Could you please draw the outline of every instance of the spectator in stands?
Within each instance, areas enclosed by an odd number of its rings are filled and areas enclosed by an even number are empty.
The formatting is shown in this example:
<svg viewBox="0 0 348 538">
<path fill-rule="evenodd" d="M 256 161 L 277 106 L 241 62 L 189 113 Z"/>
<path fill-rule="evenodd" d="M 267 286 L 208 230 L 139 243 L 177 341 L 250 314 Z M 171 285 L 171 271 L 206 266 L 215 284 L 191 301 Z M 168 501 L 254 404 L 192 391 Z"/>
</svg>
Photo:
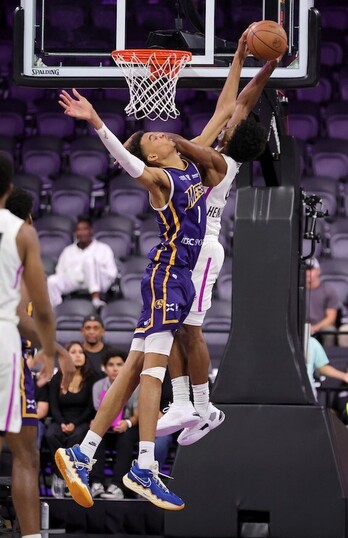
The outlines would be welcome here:
<svg viewBox="0 0 348 538">
<path fill-rule="evenodd" d="M 317 395 L 314 383 L 314 373 L 316 369 L 323 376 L 341 380 L 348 385 L 348 373 L 337 369 L 329 364 L 329 359 L 323 347 L 317 339 L 309 336 L 308 346 L 306 354 L 306 364 L 308 376 L 312 386 L 315 396 Z"/>
<path fill-rule="evenodd" d="M 92 392 L 92 387 L 97 378 L 92 368 L 90 367 L 83 348 L 79 342 L 71 342 L 66 346 L 69 352 L 75 365 L 76 371 L 65 395 L 61 390 L 61 378 L 62 374 L 60 370 L 54 375 L 50 383 L 49 390 L 50 413 L 52 417 L 52 422 L 48 425 L 45 438 L 52 455 L 53 469 L 52 492 L 53 496 L 56 496 L 56 491 L 60 489 L 60 482 L 62 479 L 54 461 L 54 455 L 56 450 L 61 446 L 70 447 L 77 443 L 81 442 L 88 430 L 90 422 L 94 415 Z"/>
<path fill-rule="evenodd" d="M 112 448 L 117 452 L 112 474 L 111 482 L 107 487 L 106 492 L 104 489 L 104 477 L 106 438 L 101 442 L 96 453 L 96 462 L 92 468 L 91 477 L 91 493 L 93 498 L 100 497 L 104 499 L 115 500 L 124 499 L 124 486 L 121 478 L 127 473 L 131 465 L 138 440 L 138 411 L 137 407 L 138 395 L 138 389 L 136 389 L 122 410 L 113 422 L 107 436 L 108 446 L 112 445 Z M 93 388 L 93 403 L 95 410 L 98 410 L 100 404 L 110 386 L 116 378 L 125 363 L 126 355 L 119 351 L 115 350 L 111 350 L 109 355 L 103 361 L 106 377 L 94 383 Z"/>
<path fill-rule="evenodd" d="M 107 358 L 110 357 L 110 347 L 104 343 L 103 338 L 105 334 L 105 331 L 102 319 L 99 315 L 89 315 L 84 318 L 82 325 L 81 330 L 84 339 L 82 344 L 86 355 L 90 365 L 100 377 L 104 377 L 104 371 L 103 366 Z"/>
<path fill-rule="evenodd" d="M 108 245 L 93 238 L 93 229 L 91 219 L 87 216 L 80 215 L 78 218 L 75 230 L 75 240 L 73 244 L 69 245 L 64 249 L 59 257 L 55 270 L 55 274 L 49 276 L 47 280 L 50 298 L 53 308 L 62 302 L 62 295 L 67 294 L 81 290 L 87 289 L 91 296 L 92 302 L 97 310 L 106 305 L 99 295 L 108 291 L 117 276 L 117 268 L 113 252 Z"/>
<path fill-rule="evenodd" d="M 316 258 L 312 258 L 307 265 L 306 270 L 306 322 L 311 324 L 311 334 L 317 336 L 324 346 L 334 346 L 335 342 L 336 322 L 338 311 L 341 305 L 335 289 L 329 283 L 321 281 L 320 274 L 320 264 Z"/>
</svg>

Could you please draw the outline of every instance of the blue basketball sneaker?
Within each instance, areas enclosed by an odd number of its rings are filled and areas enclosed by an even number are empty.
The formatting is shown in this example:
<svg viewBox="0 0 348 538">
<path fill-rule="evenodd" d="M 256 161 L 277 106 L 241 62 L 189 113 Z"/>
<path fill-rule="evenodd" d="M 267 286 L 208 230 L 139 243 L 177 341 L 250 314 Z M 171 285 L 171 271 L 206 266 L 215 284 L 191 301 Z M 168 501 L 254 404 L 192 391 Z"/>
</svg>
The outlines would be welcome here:
<svg viewBox="0 0 348 538">
<path fill-rule="evenodd" d="M 81 452 L 79 445 L 75 445 L 74 447 L 66 449 L 61 448 L 56 451 L 55 456 L 55 460 L 58 467 L 65 480 L 71 494 L 73 498 L 77 503 L 86 508 L 91 507 L 94 503 L 89 486 L 89 473 L 96 460 L 90 460 L 86 455 Z"/>
<path fill-rule="evenodd" d="M 165 486 L 158 475 L 158 462 L 154 462 L 149 469 L 139 469 L 137 461 L 134 461 L 130 471 L 123 478 L 123 483 L 130 489 L 159 507 L 168 510 L 180 510 L 185 507 L 185 503 Z"/>
</svg>

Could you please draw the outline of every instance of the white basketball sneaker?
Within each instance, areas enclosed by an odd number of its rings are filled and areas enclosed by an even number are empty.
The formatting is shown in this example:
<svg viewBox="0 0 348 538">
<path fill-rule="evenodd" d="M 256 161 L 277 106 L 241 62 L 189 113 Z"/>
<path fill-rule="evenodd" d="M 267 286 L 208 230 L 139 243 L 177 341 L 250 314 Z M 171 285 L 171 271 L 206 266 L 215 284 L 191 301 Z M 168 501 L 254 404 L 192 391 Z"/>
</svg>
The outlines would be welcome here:
<svg viewBox="0 0 348 538">
<path fill-rule="evenodd" d="M 191 402 L 188 402 L 184 404 L 176 404 L 174 403 L 170 405 L 167 412 L 159 419 L 157 423 L 156 436 L 159 437 L 166 436 L 185 428 L 190 428 L 196 425 L 200 421 L 200 417 Z"/>
<path fill-rule="evenodd" d="M 223 422 L 225 418 L 225 414 L 210 403 L 209 405 L 207 414 L 203 417 L 200 417 L 199 421 L 195 426 L 191 427 L 187 427 L 182 431 L 177 440 L 179 445 L 185 446 L 193 444 L 201 439 L 211 431 L 217 427 Z"/>
</svg>

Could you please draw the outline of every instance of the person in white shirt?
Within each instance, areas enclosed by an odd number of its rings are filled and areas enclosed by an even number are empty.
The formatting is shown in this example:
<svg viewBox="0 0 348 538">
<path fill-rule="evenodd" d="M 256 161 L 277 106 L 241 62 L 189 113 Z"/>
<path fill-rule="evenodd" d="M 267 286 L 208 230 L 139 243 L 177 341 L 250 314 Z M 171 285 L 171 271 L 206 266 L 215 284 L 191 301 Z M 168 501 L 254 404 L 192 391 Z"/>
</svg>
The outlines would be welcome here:
<svg viewBox="0 0 348 538">
<path fill-rule="evenodd" d="M 93 238 L 93 230 L 91 220 L 86 216 L 79 216 L 77 222 L 75 232 L 75 242 L 64 249 L 59 257 L 55 272 L 55 274 L 49 276 L 47 282 L 50 299 L 52 306 L 55 307 L 62 303 L 62 295 L 71 293 L 80 290 L 87 289 L 90 293 L 93 304 L 97 310 L 106 304 L 101 300 L 100 294 L 105 292 L 110 288 L 118 273 L 113 251 L 108 245 Z"/>
</svg>

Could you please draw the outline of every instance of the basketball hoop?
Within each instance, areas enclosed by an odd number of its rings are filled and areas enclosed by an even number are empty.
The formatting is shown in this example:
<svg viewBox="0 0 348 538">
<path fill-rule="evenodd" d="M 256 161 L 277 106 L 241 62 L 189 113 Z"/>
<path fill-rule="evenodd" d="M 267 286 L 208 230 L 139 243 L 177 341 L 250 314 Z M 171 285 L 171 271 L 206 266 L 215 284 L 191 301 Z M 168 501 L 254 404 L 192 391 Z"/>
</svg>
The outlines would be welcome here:
<svg viewBox="0 0 348 538">
<path fill-rule="evenodd" d="M 116 50 L 112 52 L 113 59 L 122 72 L 128 84 L 131 99 L 125 109 L 127 115 L 135 114 L 136 119 L 148 118 L 152 120 L 159 118 L 165 121 L 171 118 L 175 119 L 180 114 L 176 107 L 175 102 L 176 87 L 180 72 L 192 58 L 192 54 L 187 51 L 147 49 L 131 49 L 127 50 Z"/>
</svg>

